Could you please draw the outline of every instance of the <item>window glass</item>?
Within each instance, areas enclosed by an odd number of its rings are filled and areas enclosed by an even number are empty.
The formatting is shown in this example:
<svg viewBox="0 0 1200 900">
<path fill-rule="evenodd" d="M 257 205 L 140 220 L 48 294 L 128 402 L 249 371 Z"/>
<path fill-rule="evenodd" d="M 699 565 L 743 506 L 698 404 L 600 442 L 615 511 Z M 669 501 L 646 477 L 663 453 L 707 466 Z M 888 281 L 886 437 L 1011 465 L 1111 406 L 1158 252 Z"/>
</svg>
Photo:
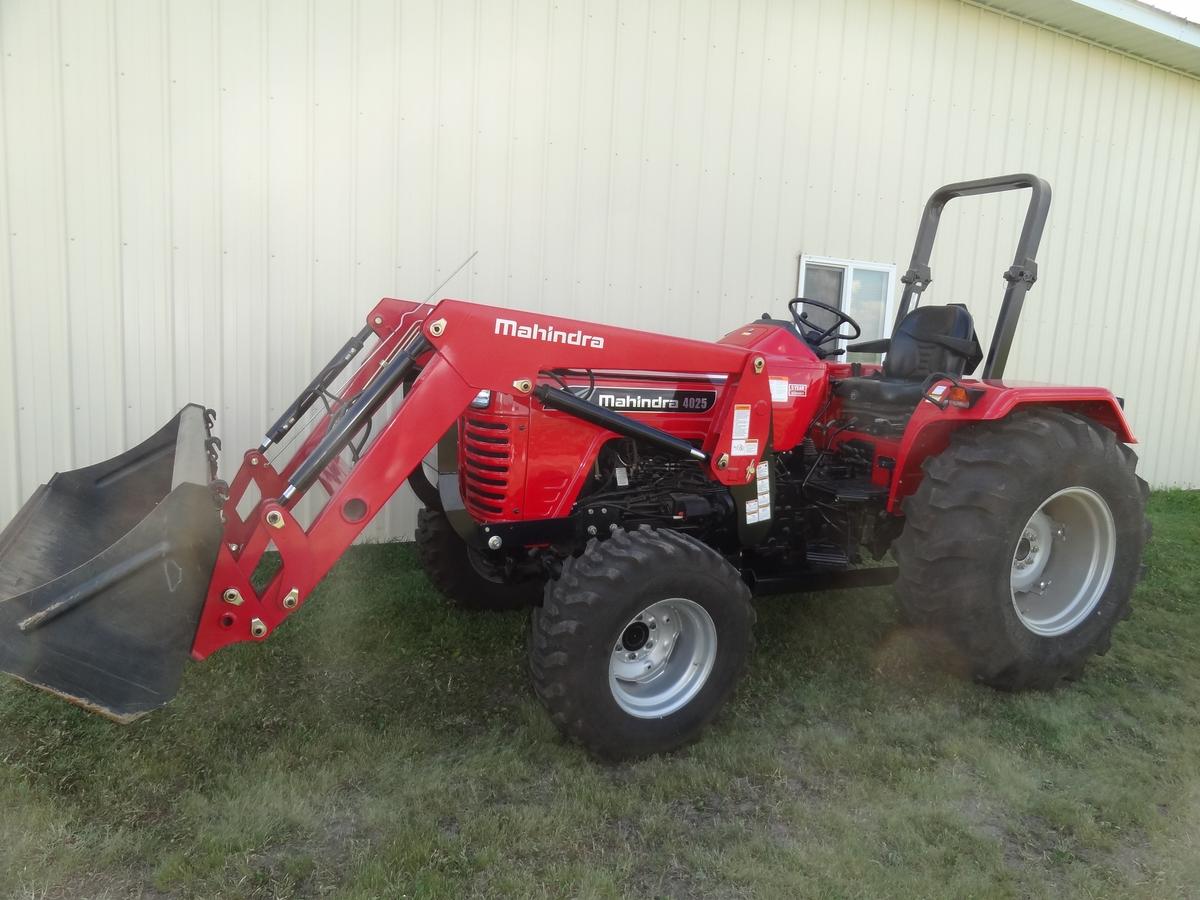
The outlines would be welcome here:
<svg viewBox="0 0 1200 900">
<path fill-rule="evenodd" d="M 844 311 L 858 322 L 863 330 L 857 341 L 877 340 L 889 335 L 892 325 L 895 266 L 885 263 L 864 262 L 848 259 L 801 255 L 800 296 L 826 303 Z M 822 330 L 833 324 L 833 316 L 811 307 L 806 310 L 813 327 Z M 846 361 L 872 363 L 881 362 L 882 354 L 851 353 L 840 358 Z M 832 344 L 825 349 L 834 349 Z"/>
<path fill-rule="evenodd" d="M 885 330 L 889 324 L 885 321 L 887 302 L 888 272 L 853 267 L 851 277 L 848 308 L 846 312 L 858 322 L 862 330 L 860 341 L 874 340 L 885 336 Z M 880 354 L 848 353 L 846 359 L 859 362 L 879 362 Z"/>
<path fill-rule="evenodd" d="M 840 309 L 845 275 L 845 269 L 841 267 L 815 264 L 808 264 L 805 269 L 803 297 L 819 301 Z M 807 314 L 807 319 L 817 330 L 823 330 L 833 325 L 836 319 L 833 315 L 810 305 L 801 305 L 797 311 Z"/>
</svg>

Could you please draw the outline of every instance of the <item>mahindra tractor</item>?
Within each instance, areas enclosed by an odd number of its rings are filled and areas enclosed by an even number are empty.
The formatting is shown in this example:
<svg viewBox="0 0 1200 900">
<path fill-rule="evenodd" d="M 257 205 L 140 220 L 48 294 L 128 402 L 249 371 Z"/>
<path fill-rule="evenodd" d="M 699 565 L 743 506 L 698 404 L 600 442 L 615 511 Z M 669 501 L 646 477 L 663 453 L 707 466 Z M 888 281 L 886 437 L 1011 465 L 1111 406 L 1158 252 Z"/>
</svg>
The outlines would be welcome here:
<svg viewBox="0 0 1200 900">
<path fill-rule="evenodd" d="M 429 580 L 451 601 L 469 610 L 531 608 L 528 652 L 534 690 L 561 731 L 604 758 L 634 757 L 674 749 L 695 738 L 729 698 L 753 649 L 754 596 L 893 583 L 903 625 L 974 680 L 1005 690 L 1048 688 L 1078 676 L 1090 657 L 1108 650 L 1114 626 L 1128 615 L 1149 528 L 1123 403 L 1105 388 L 1010 383 L 1002 379 L 1024 300 L 1037 275 L 1035 259 L 1052 194 L 1044 179 L 1025 174 L 951 184 L 935 191 L 925 207 L 890 338 L 856 343 L 861 327 L 841 308 L 803 297 L 710 343 L 447 299 L 434 303 L 385 299 L 224 480 L 218 480 L 213 411 L 190 404 L 144 443 L 106 462 L 57 475 L 37 490 L 0 536 L 0 669 L 123 723 L 170 701 L 186 664 L 238 642 L 266 640 L 301 610 L 331 567 L 405 481 L 421 501 L 415 541 Z M 986 356 L 966 305 L 919 303 L 931 283 L 930 256 L 943 207 L 953 198 L 1028 188 L 1029 204 Z M 882 359 L 879 364 L 847 361 L 846 352 Z"/>
</svg>

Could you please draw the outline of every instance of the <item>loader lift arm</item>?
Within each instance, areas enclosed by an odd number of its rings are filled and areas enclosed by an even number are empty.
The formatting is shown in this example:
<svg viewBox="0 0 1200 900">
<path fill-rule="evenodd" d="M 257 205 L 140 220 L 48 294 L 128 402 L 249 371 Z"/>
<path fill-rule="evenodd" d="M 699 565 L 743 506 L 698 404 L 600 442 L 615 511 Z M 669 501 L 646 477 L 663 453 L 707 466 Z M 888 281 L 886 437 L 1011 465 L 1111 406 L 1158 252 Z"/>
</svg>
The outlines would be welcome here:
<svg viewBox="0 0 1200 900">
<path fill-rule="evenodd" d="M 771 404 L 762 358 L 745 349 L 541 316 L 531 323 L 526 314 L 447 299 L 435 306 L 385 299 L 370 313 L 368 327 L 380 340 L 288 463 L 277 471 L 263 451 L 284 437 L 360 350 L 365 329 L 348 342 L 271 428 L 260 447 L 246 454 L 223 505 L 225 530 L 191 651 L 192 658 L 202 659 L 223 646 L 245 640 L 263 640 L 306 600 L 310 593 L 481 390 L 523 395 L 618 433 L 641 424 L 556 393 L 554 388 L 538 384 L 540 372 L 572 368 L 642 369 L 650 358 L 661 371 L 720 374 L 730 380 L 727 407 L 700 448 L 686 448 L 709 467 L 714 480 L 732 487 L 747 483 L 769 447 Z M 350 466 L 343 465 L 342 452 L 361 436 L 414 371 L 418 373 L 407 394 Z M 307 529 L 297 517 L 297 505 L 317 483 L 329 494 Z M 266 586 L 257 591 L 251 580 L 271 544 L 278 551 L 282 565 Z M 236 511 L 252 482 L 262 497 L 244 520 Z M 741 415 L 735 440 L 735 406 Z M 662 442 L 679 441 L 661 432 Z"/>
</svg>

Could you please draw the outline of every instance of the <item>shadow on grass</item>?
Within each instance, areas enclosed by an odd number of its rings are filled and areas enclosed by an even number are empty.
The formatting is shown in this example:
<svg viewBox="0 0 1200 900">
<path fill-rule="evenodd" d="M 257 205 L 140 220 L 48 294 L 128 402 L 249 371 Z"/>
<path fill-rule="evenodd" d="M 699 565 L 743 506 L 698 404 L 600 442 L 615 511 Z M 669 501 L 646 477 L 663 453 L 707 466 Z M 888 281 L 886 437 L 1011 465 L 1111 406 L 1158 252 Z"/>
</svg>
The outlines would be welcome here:
<svg viewBox="0 0 1200 900">
<path fill-rule="evenodd" d="M 960 681 L 928 666 L 917 642 L 897 626 L 887 590 L 766 599 L 760 604 L 759 651 L 734 702 L 703 741 L 674 756 L 619 766 L 602 766 L 560 739 L 532 698 L 524 673 L 524 615 L 464 615 L 442 606 L 403 545 L 365 546 L 350 552 L 306 607 L 264 645 L 234 647 L 191 669 L 175 703 L 125 729 L 17 685 L 0 686 L 0 894 L 7 896 L 613 896 L 1185 896 L 1200 882 L 1200 792 L 1194 748 L 1200 744 L 1199 494 L 1163 493 L 1151 499 L 1156 533 L 1133 619 L 1119 628 L 1112 653 L 1090 665 L 1082 682 L 1051 694 L 1004 695 Z"/>
</svg>

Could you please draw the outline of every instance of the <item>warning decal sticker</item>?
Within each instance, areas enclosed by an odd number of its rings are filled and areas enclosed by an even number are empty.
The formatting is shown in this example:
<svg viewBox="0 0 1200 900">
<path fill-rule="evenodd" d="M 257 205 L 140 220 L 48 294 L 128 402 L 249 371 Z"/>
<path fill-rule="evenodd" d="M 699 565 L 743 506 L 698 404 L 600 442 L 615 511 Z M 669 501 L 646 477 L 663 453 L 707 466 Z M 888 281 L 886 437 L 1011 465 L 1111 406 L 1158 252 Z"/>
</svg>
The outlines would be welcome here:
<svg viewBox="0 0 1200 900">
<path fill-rule="evenodd" d="M 744 440 L 749 437 L 751 414 L 751 404 L 737 404 L 734 407 L 732 440 L 736 442 Z"/>
<path fill-rule="evenodd" d="M 789 397 L 789 385 L 787 376 L 769 376 L 770 393 L 773 404 L 786 404 Z"/>
</svg>

